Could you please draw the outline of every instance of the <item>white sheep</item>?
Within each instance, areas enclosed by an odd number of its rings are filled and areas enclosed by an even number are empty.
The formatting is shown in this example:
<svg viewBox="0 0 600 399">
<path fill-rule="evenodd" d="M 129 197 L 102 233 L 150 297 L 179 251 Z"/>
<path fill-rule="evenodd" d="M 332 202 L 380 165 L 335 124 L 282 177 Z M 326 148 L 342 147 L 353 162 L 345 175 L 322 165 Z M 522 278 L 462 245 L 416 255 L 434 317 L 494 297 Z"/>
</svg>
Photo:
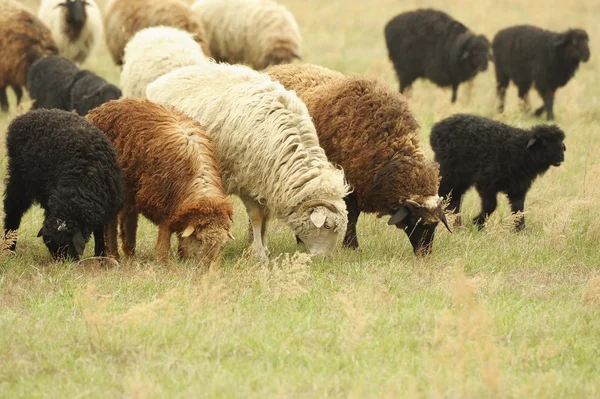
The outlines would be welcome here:
<svg viewBox="0 0 600 399">
<path fill-rule="evenodd" d="M 38 13 L 38 17 L 48 26 L 59 50 L 60 55 L 76 63 L 83 63 L 88 57 L 94 48 L 96 44 L 102 40 L 103 32 L 102 17 L 99 9 L 94 0 L 42 0 Z"/>
<path fill-rule="evenodd" d="M 331 164 L 320 146 L 315 129 L 304 103 L 291 91 L 286 91 L 281 84 L 272 81 L 265 75 L 244 66 L 207 62 L 201 65 L 184 67 L 163 76 L 147 86 L 146 95 L 152 101 L 171 105 L 195 119 L 206 128 L 216 143 L 226 193 L 238 195 L 244 203 L 251 220 L 254 241 L 253 252 L 257 257 L 265 257 L 268 253 L 265 240 L 266 224 L 270 216 L 284 220 L 305 243 L 309 252 L 315 254 L 326 254 L 333 249 L 339 235 L 345 231 L 347 223 L 346 205 L 343 200 L 348 191 L 343 172 Z"/>
<path fill-rule="evenodd" d="M 261 70 L 270 65 L 290 63 L 296 58 L 300 58 L 301 35 L 298 25 L 293 15 L 283 6 L 271 0 L 200 0 L 194 3 L 192 7 L 204 24 L 212 55 L 216 60 L 233 64 L 238 63 L 245 64 L 257 70 Z"/>
<path fill-rule="evenodd" d="M 161 76 L 178 68 L 186 66 L 196 65 L 207 61 L 200 46 L 191 33 L 175 28 L 162 26 L 143 29 L 135 34 L 125 47 L 123 59 L 124 63 L 120 79 L 120 84 L 124 97 L 139 98 L 145 97 L 145 87 Z"/>
</svg>

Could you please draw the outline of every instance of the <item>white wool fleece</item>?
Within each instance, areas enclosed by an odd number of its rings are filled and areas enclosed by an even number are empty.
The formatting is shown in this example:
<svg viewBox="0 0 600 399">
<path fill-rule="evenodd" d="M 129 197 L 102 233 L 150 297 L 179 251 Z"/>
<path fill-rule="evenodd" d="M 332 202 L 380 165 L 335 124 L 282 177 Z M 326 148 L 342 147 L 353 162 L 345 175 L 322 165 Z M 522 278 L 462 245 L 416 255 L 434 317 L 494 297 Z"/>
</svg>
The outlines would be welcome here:
<svg viewBox="0 0 600 399">
<path fill-rule="evenodd" d="M 74 41 L 66 34 L 67 26 L 67 9 L 58 5 L 68 0 L 42 0 L 38 13 L 38 17 L 47 25 L 51 32 L 58 49 L 60 55 L 76 63 L 82 64 L 89 56 L 97 44 L 103 41 L 103 24 L 100 9 L 94 0 L 86 0 L 87 4 L 85 7 L 87 18 L 79 36 Z"/>
<path fill-rule="evenodd" d="M 207 61 L 200 46 L 194 39 L 191 33 L 176 28 L 162 26 L 143 29 L 136 33 L 127 44 L 124 50 L 123 67 L 120 78 L 120 84 L 124 97 L 139 98 L 144 98 L 146 86 L 161 76 L 178 68 L 186 66 L 197 65 Z"/>
</svg>

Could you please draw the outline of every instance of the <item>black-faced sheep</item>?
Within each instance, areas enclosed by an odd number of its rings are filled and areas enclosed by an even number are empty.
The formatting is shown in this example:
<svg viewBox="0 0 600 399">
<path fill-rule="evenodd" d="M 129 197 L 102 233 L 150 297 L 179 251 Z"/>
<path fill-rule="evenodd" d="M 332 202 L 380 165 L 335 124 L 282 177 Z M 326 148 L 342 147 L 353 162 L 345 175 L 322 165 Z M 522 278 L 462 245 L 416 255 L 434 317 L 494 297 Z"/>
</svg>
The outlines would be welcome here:
<svg viewBox="0 0 600 399">
<path fill-rule="evenodd" d="M 104 224 L 118 213 L 123 197 L 123 178 L 112 145 L 101 131 L 76 114 L 60 110 L 35 110 L 15 118 L 8 127 L 7 137 L 8 171 L 4 203 L 4 233 L 18 230 L 23 215 L 36 201 L 44 210 L 45 218 L 39 234 L 54 258 L 70 257 L 76 259 L 82 255 L 90 234 L 94 234 L 96 256 L 105 256 L 104 233 Z M 15 249 L 16 241 L 11 249 Z"/>
<path fill-rule="evenodd" d="M 0 109 L 4 112 L 8 112 L 9 106 L 6 91 L 7 86 L 13 87 L 17 98 L 17 106 L 20 102 L 22 97 L 22 86 L 25 86 L 29 68 L 39 58 L 58 52 L 50 31 L 43 23 L 28 10 L 15 1 L 0 1 L 0 47 L 2 54 L 0 61 Z"/>
<path fill-rule="evenodd" d="M 475 186 L 482 200 L 482 212 L 472 220 L 479 228 L 483 227 L 486 219 L 496 208 L 498 191 L 507 194 L 513 213 L 523 212 L 526 194 L 535 178 L 544 173 L 552 166 L 559 166 L 564 160 L 565 146 L 563 142 L 565 134 L 558 126 L 541 125 L 535 126 L 528 130 L 512 127 L 496 121 L 472 115 L 458 114 L 437 123 L 433 126 L 430 138 L 431 146 L 435 154 L 435 159 L 440 165 L 441 182 L 439 194 L 444 197 L 452 196 L 448 209 L 455 213 L 459 213 L 462 196 L 471 186 Z M 516 219 L 517 232 L 525 227 L 524 216 Z"/>
<path fill-rule="evenodd" d="M 271 66 L 264 71 L 273 79 L 280 81 L 287 89 L 296 91 L 307 106 L 312 117 L 319 137 L 319 142 L 332 162 L 341 166 L 353 191 L 345 200 L 348 211 L 348 228 L 344 241 L 344 247 L 357 248 L 356 223 L 361 212 L 392 216 L 387 223 L 404 230 L 408 237 L 415 253 L 428 253 L 432 247 L 435 229 L 440 221 L 446 224 L 441 200 L 438 196 L 438 167 L 426 159 L 420 147 L 419 126 L 402 95 L 381 82 L 357 76 L 347 77 L 337 72 L 313 65 L 290 65 Z"/>
<path fill-rule="evenodd" d="M 109 0 L 106 5 L 104 17 L 104 26 L 106 42 L 113 59 L 117 65 L 122 65 L 124 49 L 127 43 L 135 33 L 145 28 L 160 26 L 167 26 L 177 28 L 192 33 L 206 56 L 211 56 L 203 24 L 187 4 L 180 0 Z"/>
<path fill-rule="evenodd" d="M 49 56 L 36 61 L 29 70 L 27 85 L 30 96 L 34 100 L 33 109 L 39 109 L 44 108 L 49 109 L 53 108 L 76 112 L 83 117 L 91 110 L 110 100 L 118 99 L 121 95 L 121 90 L 89 70 L 81 70 L 72 62 L 61 56 Z"/>
<path fill-rule="evenodd" d="M 462 24 L 443 12 L 431 9 L 421 9 L 403 13 L 393 18 L 385 27 L 384 32 L 390 59 L 393 64 L 400 82 L 400 92 L 404 93 L 417 78 L 426 78 L 440 87 L 452 87 L 452 103 L 456 101 L 459 84 L 473 79 L 479 71 L 485 71 L 491 58 L 489 40 L 484 36 L 475 34 Z"/>
<path fill-rule="evenodd" d="M 587 62 L 590 56 L 587 33 L 580 29 L 571 29 L 561 33 L 557 33 L 526 25 L 505 28 L 496 34 L 493 40 L 497 86 L 497 93 L 499 100 L 498 112 L 503 112 L 507 87 L 512 80 L 518 88 L 518 96 L 524 103 L 525 111 L 529 111 L 528 93 L 533 83 L 545 103 L 535 111 L 535 116 L 540 116 L 546 111 L 548 121 L 554 119 L 553 109 L 554 97 L 556 90 L 565 85 L 574 75 L 581 61 Z"/>
<path fill-rule="evenodd" d="M 283 6 L 272 0 L 198 0 L 191 7 L 203 22 L 205 27 L 212 56 L 218 61 L 234 64 L 239 63 L 247 65 L 257 70 L 261 70 L 270 65 L 289 63 L 301 57 L 300 51 L 301 37 L 298 25 L 293 15 Z"/>
<path fill-rule="evenodd" d="M 58 47 L 59 54 L 72 61 L 78 63 L 83 63 L 88 57 L 96 44 L 100 42 L 102 38 L 102 19 L 100 11 L 94 0 L 42 0 L 38 13 L 38 17 L 48 26 Z"/>
<path fill-rule="evenodd" d="M 160 227 L 156 246 L 158 258 L 163 261 L 168 257 L 171 234 L 176 232 L 179 242 L 179 255 L 185 258 L 191 256 L 208 267 L 220 265 L 223 245 L 228 241 L 233 209 L 224 194 L 215 146 L 211 138 L 197 122 L 172 108 L 145 100 L 133 99 L 123 99 L 105 104 L 89 113 L 86 118 L 104 132 L 113 143 L 125 180 L 125 202 L 119 217 L 123 252 L 128 256 L 133 255 L 135 249 L 138 212 Z M 109 255 L 117 258 L 117 218 L 108 225 L 106 234 Z"/>
<path fill-rule="evenodd" d="M 331 164 L 320 146 L 318 137 L 306 107 L 297 96 L 263 74 L 241 65 L 230 65 L 207 62 L 200 65 L 181 68 L 162 76 L 147 87 L 146 95 L 149 100 L 171 105 L 197 120 L 209 132 L 216 144 L 226 192 L 237 195 L 243 200 L 253 226 L 253 253 L 259 257 L 267 257 L 266 236 L 266 223 L 271 216 L 283 219 L 305 243 L 309 252 L 315 254 L 326 254 L 332 251 L 339 235 L 347 226 L 347 212 L 343 199 L 348 191 L 343 172 Z"/>
<path fill-rule="evenodd" d="M 207 61 L 200 46 L 194 39 L 191 33 L 174 28 L 161 26 L 143 29 L 136 33 L 127 44 L 124 51 L 123 66 L 120 78 L 120 86 L 125 97 L 136 98 L 145 98 L 145 87 L 161 76 L 178 68 L 186 66 L 197 65 Z"/>
</svg>

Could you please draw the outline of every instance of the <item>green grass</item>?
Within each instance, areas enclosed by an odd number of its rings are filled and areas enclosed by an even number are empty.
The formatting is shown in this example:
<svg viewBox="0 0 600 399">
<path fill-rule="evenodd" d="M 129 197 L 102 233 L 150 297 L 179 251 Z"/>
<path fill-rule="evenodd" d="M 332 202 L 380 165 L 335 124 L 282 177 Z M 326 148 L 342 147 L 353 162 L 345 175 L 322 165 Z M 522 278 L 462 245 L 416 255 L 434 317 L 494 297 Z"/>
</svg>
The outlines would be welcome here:
<svg viewBox="0 0 600 399">
<path fill-rule="evenodd" d="M 272 261 L 259 265 L 246 255 L 246 215 L 237 200 L 233 242 L 226 249 L 223 270 L 209 274 L 190 263 L 157 264 L 154 259 L 156 228 L 144 220 L 140 228 L 137 261 L 106 267 L 91 259 L 78 264 L 54 263 L 37 235 L 43 215 L 39 208 L 32 209 L 23 220 L 17 253 L 0 260 L 0 397 L 133 397 L 218 397 L 263 398 L 267 397 L 592 398 L 600 397 L 600 207 L 600 146 L 598 138 L 600 80 L 597 74 L 600 30 L 596 22 L 600 2 L 583 0 L 569 6 L 558 0 L 520 2 L 470 1 L 407 1 L 377 0 L 373 2 L 344 1 L 282 0 L 295 13 L 304 35 L 304 59 L 345 72 L 379 76 L 393 86 L 397 85 L 387 56 L 382 33 L 385 22 L 398 12 L 425 5 L 442 8 L 489 38 L 501 27 L 527 22 L 558 30 L 581 25 L 591 36 L 591 59 L 557 95 L 555 109 L 557 123 L 566 131 L 566 162 L 535 181 L 526 201 L 527 230 L 519 235 L 510 231 L 510 214 L 505 197 L 483 232 L 465 226 L 450 234 L 440 229 L 431 257 L 416 259 L 405 236 L 373 216 L 362 216 L 359 225 L 360 251 L 339 250 L 329 261 L 310 261 L 297 250 L 291 231 L 277 222 L 269 232 Z M 457 105 L 450 105 L 450 92 L 424 82 L 416 83 L 409 99 L 422 128 L 423 145 L 429 157 L 428 133 L 433 123 L 456 112 L 471 112 L 527 127 L 539 121 L 520 113 L 514 87 L 509 90 L 506 114 L 495 115 L 493 67 L 475 80 L 471 95 L 461 86 Z M 103 46 L 85 66 L 118 83 L 118 73 Z M 472 190 L 465 198 L 465 220 L 478 212 L 479 200 Z M 11 118 L 0 115 L 0 131 L 3 135 Z M 541 101 L 531 92 L 534 107 Z M 2 171 L 6 161 L 2 148 Z"/>
</svg>

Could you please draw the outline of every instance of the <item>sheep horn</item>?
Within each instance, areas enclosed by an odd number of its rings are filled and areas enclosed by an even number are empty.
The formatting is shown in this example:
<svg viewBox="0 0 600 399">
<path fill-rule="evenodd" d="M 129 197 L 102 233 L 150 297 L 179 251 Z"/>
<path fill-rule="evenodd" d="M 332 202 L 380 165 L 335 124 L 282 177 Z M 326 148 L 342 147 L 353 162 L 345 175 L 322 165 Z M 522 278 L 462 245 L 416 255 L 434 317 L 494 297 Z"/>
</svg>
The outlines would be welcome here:
<svg viewBox="0 0 600 399">
<path fill-rule="evenodd" d="M 440 213 L 439 218 L 440 220 L 444 225 L 451 234 L 452 232 L 452 231 L 449 226 L 444 212 L 440 208 Z"/>
<path fill-rule="evenodd" d="M 327 201 L 321 200 L 310 200 L 301 204 L 297 211 L 297 214 L 300 215 L 307 209 L 313 207 L 322 206 L 335 213 L 337 213 L 338 212 L 336 207 L 331 203 Z"/>
</svg>

